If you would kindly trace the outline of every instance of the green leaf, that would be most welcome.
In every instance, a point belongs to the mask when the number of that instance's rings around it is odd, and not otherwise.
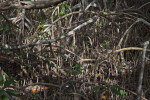
[[[16,84],[13,84],[17,82],[16,78],[10,77],[8,77],[8,80],[4,82],[4,88],[8,87],[12,84],[14,85]]]
[[[120,87],[116,85],[112,85],[110,88],[113,93],[118,95],[122,95],[120,93],[121,88]]]
[[[5,49],[5,52],[10,52],[10,48],[8,47],[9,48]]]
[[[4,88],[9,87],[13,82],[10,80],[8,80],[4,82]]]
[[[71,12],[72,12],[70,5],[68,9],[70,13]]]
[[[37,27],[39,28],[44,28],[44,24],[42,24]]]
[[[103,12],[104,16],[105,15],[109,14],[107,12]]]
[[[75,70],[80,70],[80,64],[76,64],[75,66]]]
[[[61,11],[59,15],[62,16],[60,15],[65,15],[65,11]]]
[[[2,74],[0,74],[0,85],[3,85],[4,81]]]
[[[43,32],[43,30],[41,30],[41,32],[40,30],[38,34],[42,34]]]
[[[38,97],[40,97],[40,95],[36,93],[34,94],[33,95],[33,96]]]
[[[15,78],[14,81],[15,82],[17,83],[18,82]]]
[[[2,96],[3,95],[5,91],[2,89],[0,91],[0,96]]]
[[[8,78],[10,77],[6,74],[8,73],[3,72],[6,78]]]
[[[122,90],[120,90],[120,94],[123,95],[127,93]]]
[[[58,16],[58,11],[55,11],[55,12],[54,16]]]
[[[68,12],[72,12],[71,8],[68,4],[64,4],[65,8],[66,8],[70,11]]]
[[[17,85],[15,83],[19,82],[16,80],[17,79],[13,77],[9,79],[12,83],[14,87],[15,86]]]
[[[41,34],[41,40],[45,39],[44,38],[43,34],[42,36]]]
[[[62,11],[65,11],[65,5],[62,5]]]
[[[69,49],[74,49],[74,46],[69,46]]]
[[[55,64],[51,62],[50,65],[51,67],[55,67]]]
[[[92,89],[92,92],[94,92],[98,91],[103,88],[105,88],[101,85],[99,86],[97,86]]]
[[[7,89],[6,92],[11,95],[15,95],[19,94],[19,92],[11,89]]]
[[[31,39],[33,39],[33,36],[28,37]]]
[[[71,71],[72,75],[78,75],[79,74],[78,71],[72,71],[72,73]]]
[[[65,17],[65,21],[66,20],[69,18]]]
[[[9,98],[7,96],[3,95],[1,97],[0,95],[0,100],[9,100]]]
[[[109,42],[111,41],[105,40],[103,41],[107,44],[111,43]]]

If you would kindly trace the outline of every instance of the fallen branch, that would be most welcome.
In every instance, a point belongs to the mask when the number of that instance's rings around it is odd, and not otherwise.
[[[118,53],[122,51],[135,50],[143,50],[143,48],[135,47],[126,47],[128,48],[124,48],[113,51],[109,52],[110,53]],[[150,52],[150,49],[146,49],[146,51]]]
[[[54,5],[56,5],[61,2],[65,1],[67,0],[44,0],[42,1],[22,1],[18,2],[6,1],[7,2],[0,3],[0,11],[3,11],[11,9],[19,9],[17,8],[26,9],[40,9],[50,7]]]
[[[33,84],[29,84],[21,87],[15,87],[18,89],[22,88],[21,89],[25,88],[29,86],[40,85],[52,87],[56,87],[59,88],[60,86],[55,84],[49,83],[31,83]]]

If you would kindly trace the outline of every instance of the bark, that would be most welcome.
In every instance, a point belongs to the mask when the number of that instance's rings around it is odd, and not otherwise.
[[[26,9],[40,9],[50,7],[56,5],[61,2],[65,1],[67,0],[45,0],[41,1],[24,1],[16,2],[8,1],[1,3],[0,4],[0,11],[3,11],[11,9],[19,9],[17,8]]]

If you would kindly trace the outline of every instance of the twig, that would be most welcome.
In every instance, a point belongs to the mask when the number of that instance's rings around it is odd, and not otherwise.
[[[18,89],[23,89],[29,86],[40,85],[48,86],[51,87],[55,87],[60,88],[60,86],[55,84],[49,83],[31,83],[33,84],[29,84],[21,87],[11,86],[10,87]]]
[[[149,4],[150,4],[150,2],[148,2],[144,4],[137,9],[140,9]]]
[[[6,21],[12,25],[13,25],[18,28],[19,28],[19,27],[11,22],[1,11],[0,14]]]
[[[121,47],[122,42],[125,36],[130,33],[133,26],[138,22],[140,21],[138,20],[134,22],[125,32],[119,42],[118,46]]]
[[[126,47],[128,48],[124,48],[113,51],[112,51],[107,54],[114,53],[118,53],[122,51],[135,50],[143,50],[143,48],[135,47]],[[146,51],[150,52],[150,49],[146,49]]]
[[[61,17],[56,20],[51,24],[53,24],[57,22],[62,19],[71,15],[80,13],[82,11],[75,11],[77,12],[72,12]]]
[[[105,11],[107,11],[107,9],[106,0],[103,0],[104,8]]]
[[[150,26],[150,23],[145,20],[141,18],[139,18],[126,30],[119,42],[118,46],[121,47],[122,42],[125,36],[127,36],[127,33],[128,35],[131,31],[131,30],[136,23],[141,22],[142,22],[147,25]]]
[[[94,3],[98,0],[93,0],[85,9],[86,12],[90,7],[94,5]]]
[[[136,93],[132,91],[121,87],[123,89],[137,96],[137,94]],[[147,100],[145,97],[141,96],[142,100]]]
[[[118,53],[123,51],[136,50],[143,50],[143,48],[135,47],[126,47],[128,48],[124,48],[113,51],[112,51],[107,54]],[[97,59],[81,59],[76,62],[86,62],[93,61],[97,61]],[[147,52],[150,52],[150,49],[146,49]]]
[[[144,72],[145,60],[146,49],[149,44],[149,41],[146,41],[144,44],[143,52],[142,59],[141,72],[140,70],[139,83],[137,93],[137,100],[141,100],[141,96],[142,86],[143,76]]]

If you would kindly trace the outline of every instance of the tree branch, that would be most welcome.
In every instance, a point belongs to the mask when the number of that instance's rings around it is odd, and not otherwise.
[[[140,72],[139,81],[137,93],[137,100],[141,100],[141,95],[142,87],[143,77],[145,64],[145,61],[146,49],[149,44],[149,41],[146,41],[144,44],[143,52],[142,59],[141,71]]]
[[[11,9],[19,9],[17,8],[26,9],[40,9],[50,7],[54,5],[56,5],[61,2],[65,1],[67,0],[46,0],[44,1],[24,1],[16,2],[8,1],[1,3],[0,4],[0,11],[3,11]]]

